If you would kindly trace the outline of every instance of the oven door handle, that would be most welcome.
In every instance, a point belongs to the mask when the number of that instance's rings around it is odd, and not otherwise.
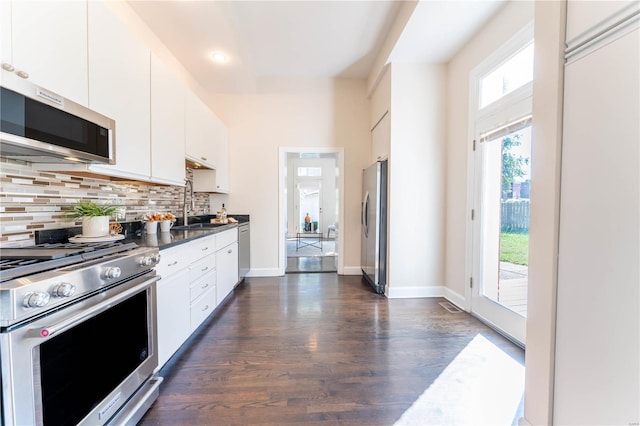
[[[78,323],[83,321],[88,318],[107,310],[116,304],[127,299],[133,295],[149,287],[160,279],[160,276],[154,276],[147,279],[143,282],[111,298],[95,305],[89,310],[70,317],[51,326],[47,326],[32,330],[36,337],[48,338],[67,329],[72,327]]]

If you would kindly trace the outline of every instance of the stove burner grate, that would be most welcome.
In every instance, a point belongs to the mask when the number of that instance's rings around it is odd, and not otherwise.
[[[23,248],[7,249],[0,250],[0,282],[21,277],[40,272],[75,264],[118,253],[128,251],[137,247],[135,242],[117,242],[77,243],[45,243]]]

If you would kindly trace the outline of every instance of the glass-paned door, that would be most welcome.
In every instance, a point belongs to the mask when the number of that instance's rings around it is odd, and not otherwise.
[[[299,217],[300,230],[307,232],[322,232],[322,181],[319,179],[307,179],[298,183],[297,188],[299,196],[298,203],[299,208],[297,213]],[[308,216],[310,222],[305,222]]]
[[[474,276],[477,281],[472,288],[473,312],[493,324],[524,344],[526,323],[528,272],[529,237],[531,143],[530,117],[481,135],[476,161],[478,167],[476,176],[474,234]]]

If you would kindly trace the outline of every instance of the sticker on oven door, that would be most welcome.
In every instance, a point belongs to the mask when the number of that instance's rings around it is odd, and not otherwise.
[[[99,419],[103,419],[102,418],[112,407],[118,403],[121,398],[121,394],[120,392],[106,405],[107,406],[100,411],[99,411],[98,415]]]

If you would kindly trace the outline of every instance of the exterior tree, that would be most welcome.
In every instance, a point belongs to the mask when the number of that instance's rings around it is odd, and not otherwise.
[[[521,145],[521,134],[515,133],[503,138],[502,143],[502,162],[503,166],[502,171],[502,193],[503,199],[511,198],[513,195],[513,183],[515,178],[524,176],[525,172],[523,166],[529,164],[529,159],[512,153],[511,149]]]

